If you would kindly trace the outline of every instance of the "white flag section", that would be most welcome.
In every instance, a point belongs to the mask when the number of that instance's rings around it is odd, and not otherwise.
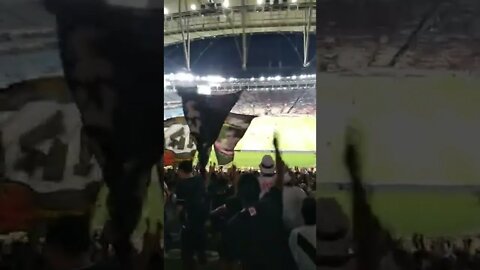
[[[167,120],[164,125],[165,139],[165,149],[171,151],[175,153],[176,159],[180,160],[185,159],[190,159],[196,150],[196,146],[193,138],[190,134],[190,130],[186,122],[184,117],[178,117]]]
[[[25,183],[34,190],[41,193],[65,190],[77,190],[84,189],[87,184],[101,179],[101,170],[93,156],[89,162],[92,166],[84,176],[75,172],[75,166],[79,164],[79,160],[81,145],[81,130],[82,126],[79,111],[74,103],[61,104],[53,101],[37,101],[26,104],[17,111],[0,112],[0,120],[1,140],[5,153],[5,177],[10,180]],[[51,149],[53,144],[62,145],[62,153],[56,155],[53,163],[62,162],[63,173],[60,180],[46,182],[44,161],[37,162],[41,165],[35,165],[31,173],[19,168],[18,164],[20,160],[24,159],[33,152],[43,153],[48,158],[53,155]],[[47,130],[35,131],[38,127],[55,118],[55,116],[59,116],[60,133],[56,134]],[[41,140],[34,139],[29,141],[39,141],[27,149],[22,145],[21,140],[28,141],[24,135],[29,132]],[[42,133],[52,133],[46,135]]]

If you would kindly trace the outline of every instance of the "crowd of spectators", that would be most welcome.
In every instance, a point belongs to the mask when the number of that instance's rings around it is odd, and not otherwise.
[[[316,94],[315,89],[290,89],[288,90],[252,91],[245,91],[235,106],[232,111],[236,113],[261,116],[266,115],[282,115],[289,114],[316,115]],[[164,107],[170,110],[177,108],[181,108],[181,98],[174,92],[164,94],[165,100]]]

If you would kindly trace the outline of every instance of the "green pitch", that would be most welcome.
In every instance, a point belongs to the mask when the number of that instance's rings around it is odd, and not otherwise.
[[[234,161],[233,163],[238,167],[252,167],[257,168],[260,163],[263,156],[267,154],[273,155],[273,136],[276,131],[279,135],[279,143],[281,150],[285,152],[283,157],[288,165],[292,167],[296,166],[301,167],[314,167],[316,164],[316,156],[314,152],[316,151],[316,116],[262,116],[254,119],[251,124],[247,132],[237,145]],[[214,151],[212,151],[211,158],[211,162],[217,163]]]
[[[381,220],[386,228],[398,235],[410,236],[415,232],[422,233],[428,236],[456,236],[467,235],[480,232],[480,202],[477,196],[472,193],[462,192],[437,192],[433,191],[429,192],[423,191],[377,191],[372,194],[370,200],[376,214]],[[347,213],[350,213],[351,206],[349,193],[341,191],[322,192],[318,190],[318,195],[324,197],[336,197]]]
[[[274,153],[269,151],[263,151],[259,152],[236,152],[233,164],[240,168],[258,168],[263,156],[268,154],[274,157]],[[316,157],[315,153],[291,153],[285,152],[282,156],[286,163],[290,167],[296,167],[294,166],[305,168],[316,167]],[[210,161],[216,163],[217,163],[216,157],[214,152],[212,152]]]

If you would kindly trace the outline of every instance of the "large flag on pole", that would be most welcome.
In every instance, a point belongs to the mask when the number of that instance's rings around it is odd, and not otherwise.
[[[182,101],[185,118],[190,129],[190,133],[195,139],[199,157],[199,161],[201,168],[205,168],[208,163],[209,156],[212,146],[216,140],[229,113],[240,97],[242,91],[221,95],[202,95],[197,93],[197,87],[177,87],[178,94],[182,97]]]
[[[160,123],[163,119],[163,109],[159,104],[163,98],[163,33],[157,29],[164,21],[163,11],[159,9],[144,9],[118,5],[110,5],[107,1],[81,0],[72,1],[46,0],[46,6],[56,15],[60,54],[67,83],[80,112],[86,135],[91,141],[92,152],[97,157],[103,172],[103,177],[110,190],[108,204],[115,237],[113,242],[117,256],[127,268],[132,268],[132,246],[129,239],[140,218],[142,205],[142,197],[146,187],[146,177],[150,172],[152,167],[162,159],[164,143],[163,128]]]
[[[183,117],[174,117],[164,121],[165,143],[165,153],[164,158],[168,155],[174,154],[173,161],[169,155],[170,160],[164,160],[166,166],[170,165],[175,162],[186,160],[193,160],[196,152],[196,146],[194,142],[193,136],[190,135],[190,130],[185,118]]]
[[[234,158],[234,149],[239,141],[240,141],[246,132],[252,121],[256,116],[230,113],[226,120],[214,145],[215,152],[217,159],[219,165],[224,165],[228,164],[232,162]]]

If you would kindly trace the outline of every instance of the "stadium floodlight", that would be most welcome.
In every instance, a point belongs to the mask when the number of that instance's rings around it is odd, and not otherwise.
[[[203,79],[208,82],[211,83],[219,83],[224,82],[227,80],[221,76],[215,75],[210,75],[203,78]]]
[[[292,0],[292,3],[297,3],[297,0]]]
[[[191,7],[190,5],[191,10],[194,10],[194,12],[197,8],[195,4],[191,4]]]
[[[185,73],[181,72],[183,73],[178,73],[173,76],[175,76],[174,79],[178,81],[189,81],[189,82],[194,80],[195,79],[193,75],[189,73]]]
[[[236,79],[232,77],[230,77],[229,79],[229,83],[230,82],[236,81]]]
[[[276,81],[280,81],[282,78],[282,77],[278,75],[274,77],[275,82]]]
[[[206,95],[211,95],[211,86],[207,85],[198,85],[197,89],[197,93],[199,94]]]
[[[265,80],[265,76],[264,78],[263,76],[259,78],[260,81],[264,81]]]
[[[255,79],[253,76],[250,80],[250,81],[254,81]]]
[[[169,13],[169,12],[168,8],[164,7],[164,15],[168,15]]]
[[[224,0],[222,6],[225,8],[229,8],[230,5],[229,0]]]
[[[296,80],[297,78],[296,74],[295,76],[294,74],[291,78],[291,79]]]
[[[257,0],[257,5],[262,5],[263,4],[263,0]]]

